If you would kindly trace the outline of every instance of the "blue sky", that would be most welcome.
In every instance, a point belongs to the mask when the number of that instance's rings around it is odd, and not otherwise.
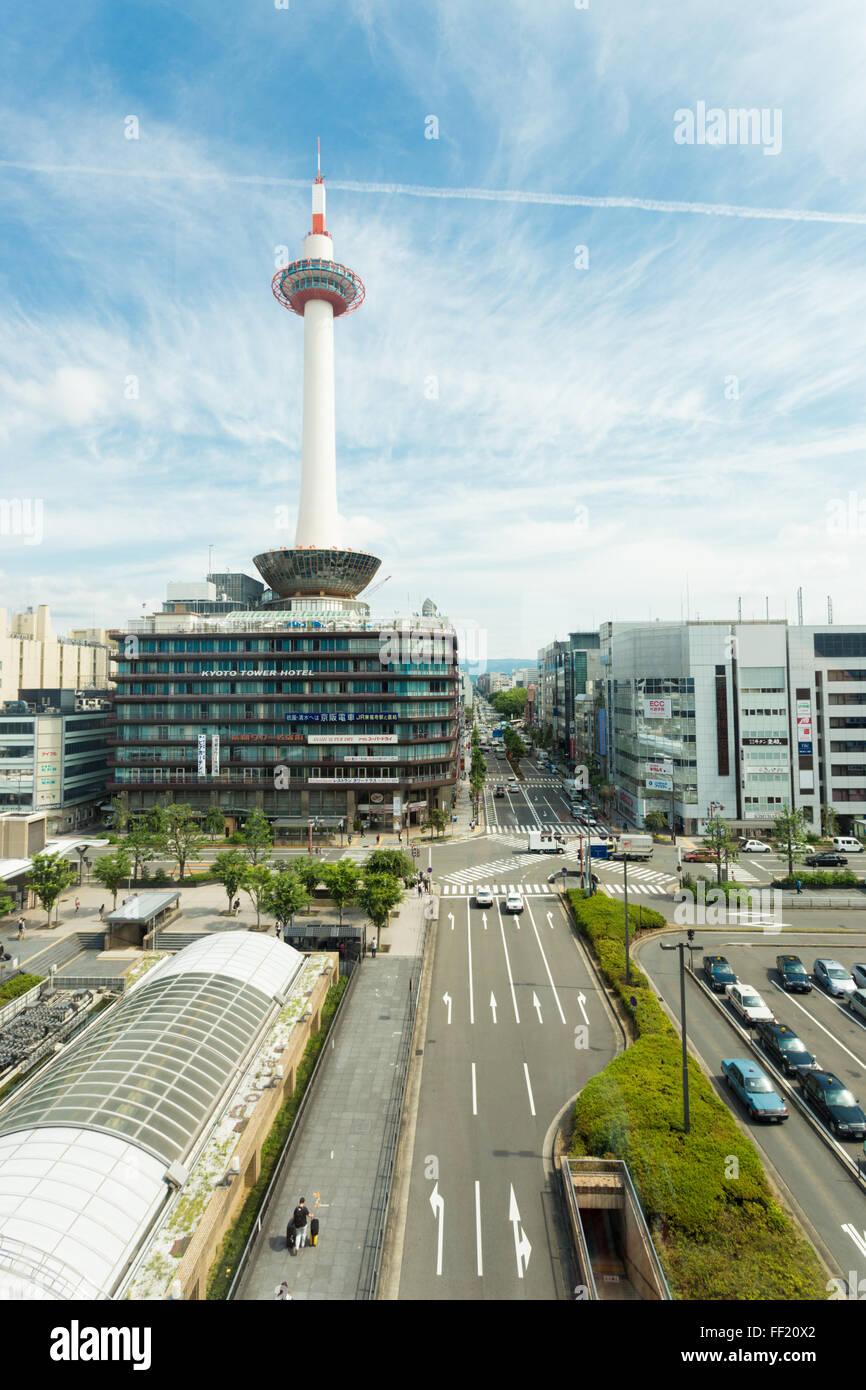
[[[532,656],[544,641],[612,619],[681,616],[713,617],[750,616],[795,616],[797,585],[804,586],[806,621],[823,621],[830,593],[837,623],[863,620],[866,279],[866,29],[849,1],[692,4],[545,0],[317,0],[98,4],[7,7],[0,37],[0,403],[3,497],[43,499],[43,539],[0,534],[1,601],[11,608],[48,601],[58,627],[115,624],[162,603],[167,581],[203,578],[211,544],[215,568],[252,570],[253,553],[292,542],[299,476],[302,325],[270,296],[281,246],[294,258],[309,224],[309,185],[320,135],[334,253],[366,281],[362,311],[337,324],[337,438],[341,512],[347,542],[383,557],[377,610],[415,608],[427,594],[459,621],[482,626],[490,655]],[[781,146],[675,142],[675,111],[708,108],[780,111]],[[577,194],[591,205],[544,201]]]

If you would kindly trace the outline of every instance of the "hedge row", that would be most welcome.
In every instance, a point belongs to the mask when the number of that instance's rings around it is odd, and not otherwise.
[[[689,1057],[690,1135],[683,1134],[681,1040],[660,1007],[644,974],[632,963],[630,984],[626,987],[622,904],[573,890],[568,894],[579,930],[592,944],[603,973],[629,1007],[634,995],[638,1040],[584,1087],[575,1105],[571,1154],[622,1158],[627,1162],[674,1298],[693,1300],[797,1300],[826,1298],[825,1282],[814,1250],[797,1234],[771,1194],[755,1147],[742,1133],[694,1061]],[[664,918],[652,912],[653,925],[664,925]],[[630,932],[637,924],[630,908]]]
[[[259,1177],[249,1194],[235,1222],[226,1235],[209,1271],[206,1296],[207,1300],[225,1300],[234,1270],[246,1244],[277,1162],[283,1150],[314,1067],[349,979],[344,976],[329,988],[322,1006],[320,1030],[309,1039],[302,1059],[298,1066],[293,1094],[282,1106],[261,1149]]]
[[[0,985],[0,1005],[4,1004],[25,993],[40,983],[43,977],[39,975],[23,973],[14,977]]]

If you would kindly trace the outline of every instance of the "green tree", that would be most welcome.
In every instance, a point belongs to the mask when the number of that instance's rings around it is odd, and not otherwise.
[[[121,846],[113,853],[105,855],[95,861],[92,872],[94,877],[112,896],[112,911],[116,906],[117,894],[121,887],[131,879],[133,866],[130,854],[125,846]]]
[[[364,912],[377,931],[377,935],[387,923],[391,911],[402,900],[402,890],[397,880],[388,874],[366,874],[358,893],[358,902]]]
[[[249,861],[252,865],[256,865],[262,857],[268,853],[273,847],[273,833],[272,828],[267,818],[261,810],[257,809],[252,812],[243,825],[243,841]]]
[[[382,849],[371,852],[364,865],[364,874],[387,874],[395,878],[407,879],[414,876],[414,865],[410,856],[400,849]],[[339,861],[343,863],[352,861]]]
[[[203,821],[203,828],[210,836],[212,844],[216,835],[224,836],[225,827],[225,816],[218,806],[211,804],[208,808]]]
[[[301,880],[293,866],[286,865],[273,875],[266,900],[262,908],[275,918],[275,921],[285,928],[287,923],[292,927],[295,913],[303,910],[309,905],[311,893]]]
[[[702,847],[710,853],[715,861],[717,870],[717,883],[722,883],[722,864],[738,858],[738,845],[727,824],[721,817],[715,816],[707,822],[706,829],[702,838]]]
[[[146,817],[129,818],[127,833],[122,840],[122,847],[126,849],[131,858],[133,867],[133,881],[138,882],[141,870],[156,857],[160,847],[159,837],[148,825]]]
[[[646,830],[653,835],[658,835],[664,832],[668,828],[667,821],[665,814],[657,809],[646,814],[644,818],[644,825]]]
[[[231,909],[241,885],[244,873],[249,865],[246,856],[238,850],[217,852],[212,871],[214,877],[223,884],[228,897],[229,909]]]
[[[793,877],[794,846],[804,842],[806,835],[806,821],[804,809],[796,808],[792,809],[786,801],[781,815],[774,820],[773,837],[779,851],[787,856],[788,866],[788,875]]]
[[[166,827],[163,833],[154,836],[154,843],[178,863],[179,882],[183,881],[185,866],[190,856],[200,849],[204,843],[197,820],[193,817],[192,808],[187,804],[178,804],[165,807]]]
[[[274,876],[273,870],[265,863],[248,864],[245,869],[241,884],[243,889],[251,899],[256,911],[256,928],[260,925],[261,910],[266,910],[270,895]]]
[[[47,926],[51,925],[51,910],[63,892],[75,882],[78,876],[78,868],[62,858],[56,853],[43,853],[33,856],[31,869],[27,876],[27,886],[35,895],[47,913]]]
[[[352,860],[341,860],[323,866],[326,882],[332,899],[338,907],[340,924],[342,924],[342,914],[344,907],[356,897],[361,883],[361,870]],[[393,854],[395,851],[378,851],[370,856],[370,860],[375,860],[379,854]],[[365,868],[369,869],[369,861]]]

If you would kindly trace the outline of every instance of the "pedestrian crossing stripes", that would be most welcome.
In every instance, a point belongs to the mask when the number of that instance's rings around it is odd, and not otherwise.
[[[556,896],[554,886],[549,884],[497,883],[489,881],[481,884],[443,885],[442,895],[453,898],[460,897],[471,897],[481,890],[487,890],[495,897],[505,897],[508,893],[517,892],[524,896]]]

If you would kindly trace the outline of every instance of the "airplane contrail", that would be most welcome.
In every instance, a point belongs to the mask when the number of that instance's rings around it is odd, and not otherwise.
[[[660,213],[679,213],[739,218],[839,224],[866,225],[866,213],[755,207],[742,205],[642,198],[608,195],[602,196],[506,189],[462,188],[328,179],[328,187],[341,191],[451,200],[469,200],[571,207],[632,209]],[[103,168],[92,166],[56,165],[0,160],[0,168],[52,175],[119,177],[149,180],[271,185],[289,188],[308,189],[309,180],[260,175],[244,175],[182,171]]]

